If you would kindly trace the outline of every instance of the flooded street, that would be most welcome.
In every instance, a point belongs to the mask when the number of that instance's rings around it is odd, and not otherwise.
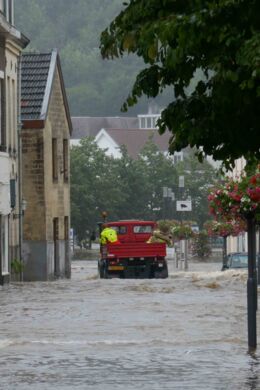
[[[11,390],[79,389],[106,390],[119,389],[125,390],[196,389],[201,390],[230,389],[239,390],[260,389],[260,374],[259,355],[251,357],[247,352],[246,271],[230,271],[220,272],[221,263],[201,264],[191,264],[187,272],[174,270],[172,262],[169,267],[170,277],[165,280],[101,280],[97,278],[96,261],[73,261],[72,266],[72,280],[64,280],[42,283],[13,284],[0,288],[0,303],[1,309],[0,332],[1,375],[0,389]],[[258,340],[260,344],[260,333],[258,329]]]

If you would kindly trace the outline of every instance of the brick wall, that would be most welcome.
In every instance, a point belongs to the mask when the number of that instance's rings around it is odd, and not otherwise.
[[[46,146],[45,151],[45,165],[46,215],[47,223],[46,230],[47,240],[53,240],[53,218],[59,218],[59,239],[63,241],[65,237],[64,230],[64,216],[70,216],[69,179],[68,181],[65,177],[63,170],[63,140],[65,139],[70,140],[69,131],[66,114],[63,101],[63,97],[60,84],[59,75],[56,69],[50,102],[48,116],[44,136],[44,141]],[[52,171],[52,156],[50,151],[52,150],[52,138],[57,138],[58,175],[57,180],[53,182]]]
[[[44,159],[43,136],[43,130],[39,129],[23,129],[22,134],[22,157],[23,165],[22,169],[23,173],[23,179],[22,183],[23,187],[23,196],[27,203],[27,207],[24,214],[24,222],[23,226],[24,234],[24,240],[46,240],[46,228],[45,205],[44,170]]]
[[[58,71],[56,70],[53,82],[48,109],[48,115],[44,124],[44,129],[22,129],[23,185],[23,195],[28,204],[24,217],[24,258],[25,262],[24,279],[28,281],[37,280],[48,280],[58,277],[70,277],[70,258],[65,249],[68,241],[68,236],[65,232],[65,216],[67,229],[69,225],[70,207],[69,180],[64,175],[63,151],[64,139],[69,140],[69,130]],[[56,138],[57,150],[56,158],[57,166],[57,176],[53,180],[53,138]]]

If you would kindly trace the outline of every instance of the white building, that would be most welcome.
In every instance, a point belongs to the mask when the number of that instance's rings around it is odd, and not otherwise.
[[[168,156],[168,149],[171,133],[168,132],[162,135],[159,134],[156,125],[156,123],[160,116],[159,114],[148,113],[137,117],[72,117],[73,132],[70,144],[73,145],[78,145],[81,139],[85,137],[92,137],[100,148],[105,150],[107,155],[112,156],[115,158],[120,158],[121,156],[120,148],[124,145],[127,149],[128,153],[131,157],[136,158],[147,142],[151,139],[162,153]],[[184,152],[176,152],[172,157],[175,162],[182,161],[184,156]]]
[[[20,212],[21,200],[19,197],[19,176],[19,156],[18,123],[18,92],[19,70],[19,57],[22,50],[30,42],[14,27],[13,0],[0,0],[0,284],[8,282],[10,278],[10,261],[19,258],[20,246],[20,225],[21,210]]]

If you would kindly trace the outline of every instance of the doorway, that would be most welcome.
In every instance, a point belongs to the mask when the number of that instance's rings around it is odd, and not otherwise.
[[[54,218],[53,221],[53,233],[54,251],[54,277],[59,277],[59,237],[59,220],[58,218]]]

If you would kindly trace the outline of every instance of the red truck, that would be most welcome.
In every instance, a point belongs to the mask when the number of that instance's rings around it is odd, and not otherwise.
[[[123,278],[168,278],[168,268],[166,258],[166,243],[146,243],[151,236],[156,225],[155,221],[125,220],[114,222],[107,222],[103,224],[101,228],[110,227],[116,230],[118,237],[119,243],[115,244],[108,243],[100,246],[100,258],[98,264],[100,278],[110,278],[114,277]]]

